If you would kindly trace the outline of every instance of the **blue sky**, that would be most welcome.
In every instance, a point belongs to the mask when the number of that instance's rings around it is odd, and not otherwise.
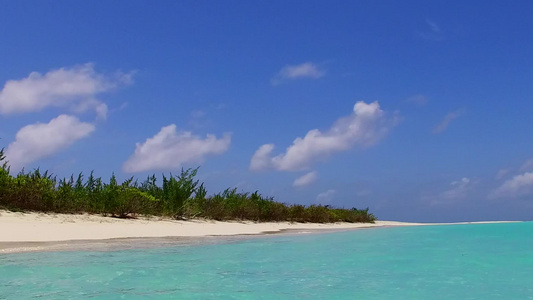
[[[213,193],[235,186],[244,191],[257,191],[283,202],[369,208],[381,219],[413,221],[530,220],[533,209],[533,88],[533,25],[531,1],[184,1],[3,1],[0,19],[0,141],[14,170],[45,168],[60,176],[92,171],[106,178],[114,171],[121,180],[133,175],[143,180],[147,174],[178,173],[179,169],[200,166],[199,176]]]

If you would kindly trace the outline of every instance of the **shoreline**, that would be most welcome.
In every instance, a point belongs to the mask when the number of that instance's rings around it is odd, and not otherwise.
[[[298,234],[331,232],[367,228],[461,224],[484,223],[502,223],[508,221],[484,222],[438,223],[416,223],[389,221],[378,221],[374,223],[304,223],[235,221],[227,222],[208,220],[191,220],[185,221],[156,217],[141,217],[137,219],[122,219],[84,214],[79,215],[61,214],[49,214],[32,212],[24,213],[0,210],[0,254],[9,253],[72,250],[101,249],[124,249],[178,245],[180,244],[189,245],[201,243],[211,243],[278,234]]]

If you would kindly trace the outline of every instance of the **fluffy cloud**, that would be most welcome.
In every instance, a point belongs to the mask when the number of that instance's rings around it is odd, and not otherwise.
[[[326,204],[331,203],[336,192],[334,189],[331,189],[327,191],[319,194],[318,194],[316,198],[316,201],[321,204]]]
[[[142,144],[137,143],[135,151],[131,157],[123,164],[123,170],[129,173],[153,170],[170,170],[179,168],[185,163],[193,162],[200,163],[204,161],[207,155],[215,155],[223,153],[228,149],[231,142],[231,134],[226,134],[218,140],[214,135],[208,134],[205,139],[195,136],[191,132],[183,131],[177,131],[176,125],[172,124],[163,128],[153,137],[148,139]]]
[[[250,167],[251,170],[275,169],[286,171],[294,171],[308,168],[311,164],[319,160],[326,158],[334,153],[348,150],[356,145],[365,146],[370,146],[375,144],[379,141],[388,133],[389,129],[398,123],[398,117],[391,118],[387,118],[384,111],[381,110],[377,101],[369,104],[361,101],[354,105],[353,113],[349,116],[338,119],[332,127],[326,132],[322,132],[317,129],[310,130],[304,138],[296,138],[291,146],[286,149],[286,152],[273,157],[271,155],[274,148],[274,144],[266,144],[262,146],[256,151],[251,160]]]
[[[251,170],[262,170],[267,169],[273,167],[273,163],[272,159],[270,155],[274,148],[274,144],[266,144],[259,147],[259,148],[254,154],[251,160],[250,167]]]
[[[281,84],[280,83],[286,80],[290,80],[304,78],[317,79],[321,77],[325,74],[315,63],[307,62],[299,65],[289,65],[284,67],[270,80],[273,85]]]
[[[505,181],[503,184],[489,194],[489,198],[513,198],[531,194],[533,194],[533,172],[527,172],[521,175],[517,175],[510,179]]]
[[[94,110],[100,117],[105,118],[107,111],[107,105],[96,99],[96,95],[113,89],[121,85],[132,83],[132,73],[126,74],[118,72],[109,76],[97,73],[94,69],[92,64],[85,64],[68,68],[62,68],[50,71],[43,75],[37,72],[32,72],[28,77],[18,80],[10,80],[6,82],[3,88],[0,92],[0,113],[5,115],[9,114],[31,112],[39,111],[47,107],[53,106],[58,107],[69,107],[72,111],[79,112],[90,110]]]
[[[298,178],[293,182],[293,186],[298,187],[300,187],[308,185],[316,181],[318,177],[318,175],[316,171],[312,171],[312,172],[307,173],[302,176]]]
[[[448,114],[445,117],[433,130],[432,132],[435,134],[441,133],[445,131],[448,127],[452,121],[456,119],[465,113],[464,109],[460,109],[460,110],[455,111]]]
[[[15,141],[10,144],[6,150],[6,157],[13,170],[17,170],[25,166],[26,164],[51,155],[71,145],[78,140],[87,136],[96,129],[93,124],[81,122],[75,117],[67,115],[61,115],[45,124],[39,123],[28,125],[20,129],[16,135]]]

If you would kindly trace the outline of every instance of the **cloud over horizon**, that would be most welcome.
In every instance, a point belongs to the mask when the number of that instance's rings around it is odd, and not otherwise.
[[[316,200],[317,203],[322,204],[327,204],[331,203],[336,193],[336,190],[332,189],[330,189],[317,195]]]
[[[451,182],[450,185],[450,189],[447,190],[439,195],[439,198],[443,200],[454,200],[461,199],[465,198],[468,192],[471,188],[473,183],[471,179],[464,177],[459,180]]]
[[[533,172],[525,172],[525,173],[517,175],[512,178],[507,180],[501,185],[489,194],[489,198],[514,198],[527,195],[533,194]]]
[[[311,171],[313,172],[309,172],[299,177],[293,182],[293,186],[296,187],[301,187],[309,185],[317,180],[318,176],[318,173],[315,171]]]
[[[48,157],[68,147],[77,141],[87,136],[95,130],[95,125],[79,121],[76,117],[63,114],[53,119],[48,123],[36,123],[22,127],[16,134],[15,141],[9,144],[6,150],[6,157],[12,170],[19,170],[27,164],[42,158]]]
[[[348,150],[355,146],[369,147],[375,144],[385,137],[391,128],[395,126],[400,119],[396,116],[391,118],[387,117],[385,113],[380,107],[377,101],[368,104],[362,101],[358,101],[354,106],[352,114],[346,117],[339,118],[331,127],[328,131],[322,132],[317,129],[310,130],[303,138],[298,137],[294,140],[292,145],[287,148],[285,152],[273,157],[271,155],[274,148],[274,144],[267,144],[263,145],[256,151],[251,159],[250,166],[250,170],[258,170],[273,169],[283,171],[294,171],[303,170],[310,167],[313,163],[325,159],[335,153]]]
[[[228,150],[231,142],[231,134],[224,134],[221,138],[217,139],[215,135],[209,134],[204,139],[194,135],[188,131],[178,131],[175,123],[161,128],[157,134],[152,137],[147,139],[144,143],[137,143],[134,152],[123,165],[123,171],[127,173],[133,173],[146,171],[165,170],[171,170],[181,168],[184,163],[202,163],[207,155],[218,155],[223,153]]]
[[[28,77],[18,80],[8,80],[0,92],[0,114],[4,115],[21,113],[36,112],[48,107],[66,107],[77,114],[93,109],[100,118],[106,118],[108,108],[106,104],[96,98],[98,94],[110,91],[122,85],[131,84],[133,73],[116,72],[112,74],[97,73],[94,69],[94,65],[90,63],[52,70],[43,75],[38,72],[31,72]]]
[[[271,85],[277,85],[285,81],[290,80],[306,78],[311,79],[317,79],[324,76],[325,72],[322,70],[315,64],[311,62],[307,62],[299,65],[288,65],[282,68],[271,80]]]

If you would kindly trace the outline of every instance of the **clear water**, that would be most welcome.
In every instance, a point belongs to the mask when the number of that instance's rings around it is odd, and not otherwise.
[[[84,251],[13,254],[0,255],[0,299],[118,299],[122,298],[131,299],[533,299],[533,223],[513,223],[509,224],[495,224],[383,228],[334,233],[291,236],[277,236],[217,244],[136,250],[90,252]]]

